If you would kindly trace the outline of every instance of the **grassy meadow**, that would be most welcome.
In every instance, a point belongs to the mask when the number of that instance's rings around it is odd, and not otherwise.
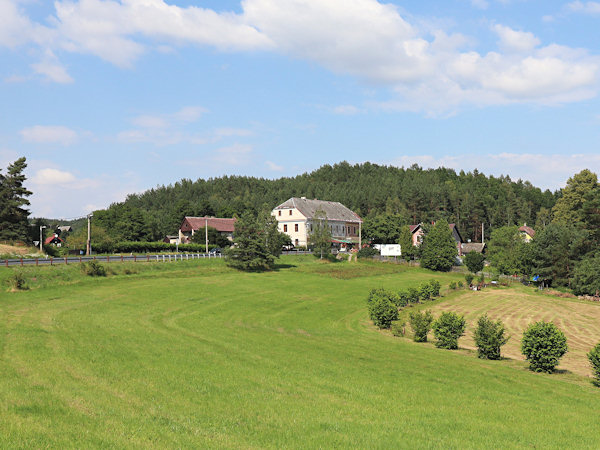
[[[402,289],[435,277],[445,286],[461,276],[379,263],[323,263],[310,257],[285,257],[276,271],[265,273],[241,273],[227,268],[221,260],[179,262],[175,264],[111,265],[114,275],[107,278],[83,278],[76,265],[22,269],[32,290],[12,293],[0,290],[0,448],[181,447],[210,448],[303,448],[360,447],[364,448],[489,447],[599,448],[598,417],[600,391],[578,374],[531,374],[522,361],[483,361],[464,351],[445,351],[392,336],[370,325],[364,300],[372,287]],[[464,293],[453,293],[430,306],[459,304]],[[7,278],[13,269],[0,268],[0,282]]]

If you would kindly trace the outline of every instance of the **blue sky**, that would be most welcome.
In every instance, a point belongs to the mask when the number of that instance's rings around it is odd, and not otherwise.
[[[127,194],[188,178],[193,179],[238,174],[274,178],[294,175],[343,160],[407,166],[416,163],[424,167],[443,166],[529,180],[537,186],[554,190],[562,187],[570,176],[586,167],[600,173],[600,26],[600,2],[513,0],[445,0],[416,2],[361,0],[105,0],[0,0],[0,168],[21,156],[28,157],[28,186],[33,192],[31,210],[35,216],[75,217],[124,199]]]

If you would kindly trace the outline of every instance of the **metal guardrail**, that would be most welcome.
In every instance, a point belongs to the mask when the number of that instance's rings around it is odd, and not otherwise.
[[[0,262],[0,265],[4,267],[17,266],[32,266],[47,265],[70,264],[74,264],[86,262],[94,260],[96,261],[109,263],[114,262],[173,262],[194,259],[201,259],[222,258],[222,254],[198,253],[182,253],[180,254],[171,254],[167,255],[149,254],[141,256],[137,255],[118,255],[96,256],[63,257],[61,258],[30,258],[6,259]]]

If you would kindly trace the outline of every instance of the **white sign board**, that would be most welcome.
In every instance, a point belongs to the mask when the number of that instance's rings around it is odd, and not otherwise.
[[[380,248],[380,252],[381,256],[400,256],[402,255],[401,250],[401,245],[399,244],[383,244],[379,246]]]

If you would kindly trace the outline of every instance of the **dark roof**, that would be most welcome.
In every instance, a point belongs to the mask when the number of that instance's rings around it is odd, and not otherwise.
[[[293,197],[276,207],[275,210],[296,208],[308,219],[312,219],[317,211],[321,210],[325,212],[327,220],[329,220],[362,223],[362,219],[355,213],[340,203],[338,202],[325,201],[314,199],[310,199]]]
[[[465,254],[474,251],[478,253],[482,253],[485,248],[486,244],[484,243],[462,243],[461,246],[462,253]]]
[[[235,224],[237,219],[233,218],[198,217],[185,217],[181,226],[181,231],[186,232],[195,231],[206,226],[214,228],[220,232],[226,232],[230,233],[234,232]]]
[[[535,230],[525,225],[519,228],[519,231],[527,234],[531,237],[533,238],[535,235]]]
[[[458,229],[454,223],[450,223],[449,226],[450,230],[454,232],[455,230],[461,242],[463,241],[463,240]],[[418,229],[422,227],[422,224],[417,224],[415,225],[410,225],[410,232],[414,234]]]

